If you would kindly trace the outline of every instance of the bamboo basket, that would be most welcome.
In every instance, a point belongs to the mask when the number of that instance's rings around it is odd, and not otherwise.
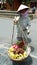
[[[26,51],[27,52],[27,56],[25,57],[23,57],[19,59],[14,59],[10,57],[9,52],[8,54],[9,58],[13,61],[20,62],[24,60],[26,60],[26,58],[30,55],[31,49],[28,45]]]

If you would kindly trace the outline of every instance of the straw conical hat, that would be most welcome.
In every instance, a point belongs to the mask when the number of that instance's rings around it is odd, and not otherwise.
[[[18,9],[17,12],[22,11],[20,10],[27,9],[28,8],[29,10],[29,7],[25,5],[21,4]]]

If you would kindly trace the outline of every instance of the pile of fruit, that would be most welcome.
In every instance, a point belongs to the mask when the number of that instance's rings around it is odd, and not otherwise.
[[[11,59],[16,60],[21,60],[27,57],[28,56],[26,50],[25,44],[22,40],[22,42],[19,43],[19,41],[17,44],[13,44],[8,50],[8,54]]]

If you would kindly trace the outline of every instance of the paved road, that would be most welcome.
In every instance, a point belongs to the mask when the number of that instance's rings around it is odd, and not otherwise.
[[[37,19],[31,20],[31,32],[29,36],[29,41],[31,42],[27,43],[31,46],[31,53],[29,57],[23,62],[22,63],[12,62],[9,58],[7,54],[7,51],[10,45],[11,38],[10,40],[12,33],[12,25],[13,27],[12,23],[12,19],[8,18],[4,18],[6,19],[0,17],[0,65],[21,65],[19,64],[24,65],[37,65]],[[3,27],[2,28],[2,26],[3,26]]]
[[[31,21],[31,30],[30,37],[31,41],[30,44],[33,48],[33,52],[31,54],[35,57],[37,57],[37,19],[35,19]]]

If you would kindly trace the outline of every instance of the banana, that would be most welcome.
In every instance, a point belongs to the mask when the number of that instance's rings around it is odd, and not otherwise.
[[[12,52],[11,53],[10,51],[9,56],[11,59],[16,59],[16,55]]]
[[[19,54],[16,54],[16,59],[19,59]]]
[[[13,52],[14,50],[14,48],[10,47],[8,50],[8,51]]]
[[[11,47],[8,49],[8,54],[11,59],[19,59],[20,60],[27,57],[28,55],[26,51],[22,54],[21,53],[17,54],[19,53],[14,53],[15,49]]]
[[[23,54],[19,54],[19,59],[22,59],[23,58]]]
[[[27,57],[27,53],[26,50],[23,54],[25,58]]]

